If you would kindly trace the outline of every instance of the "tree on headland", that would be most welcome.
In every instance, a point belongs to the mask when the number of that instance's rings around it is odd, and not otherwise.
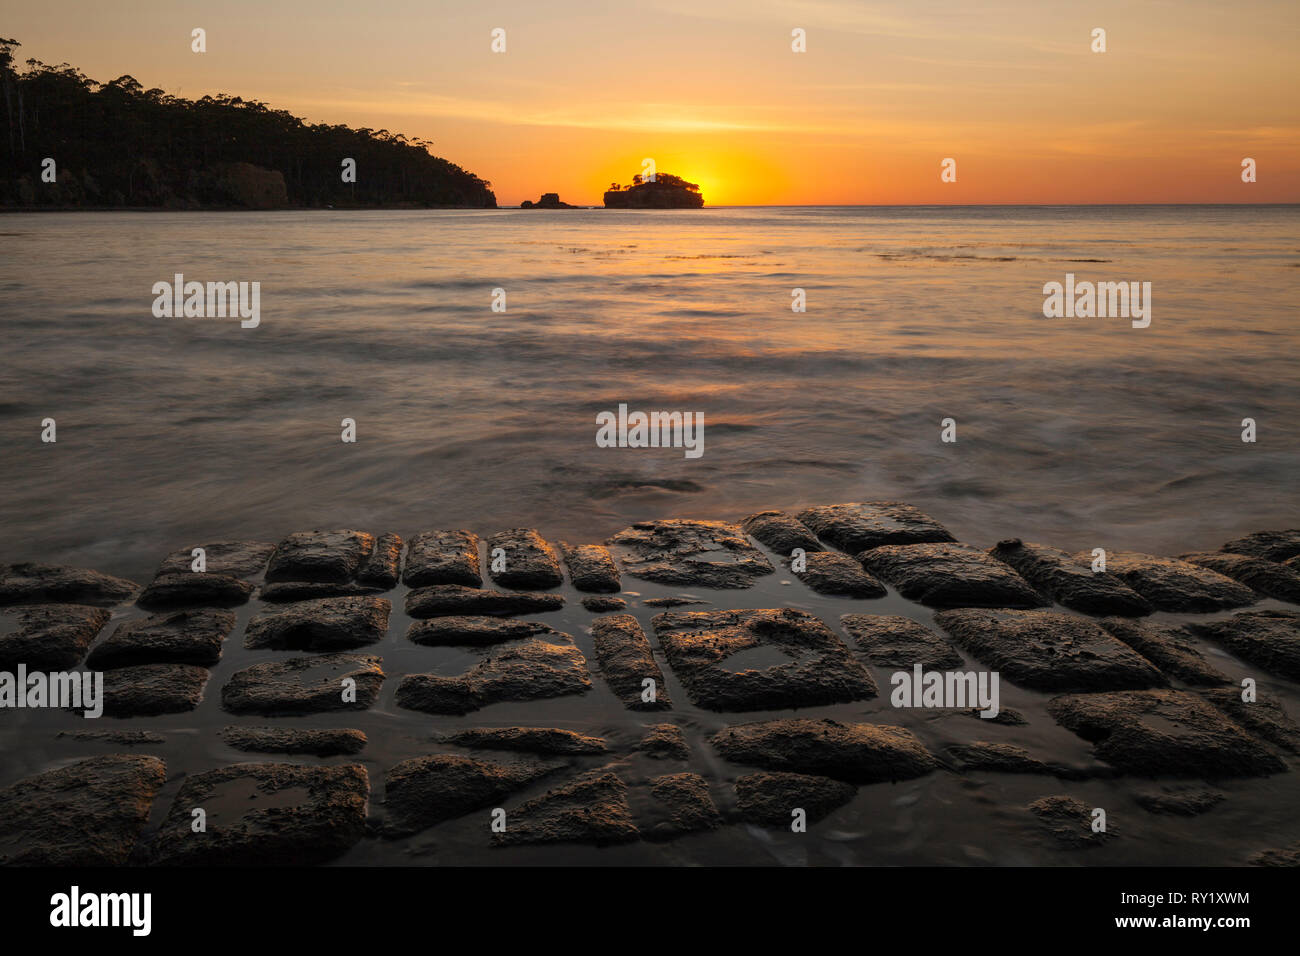
[[[6,150],[0,158],[0,205],[157,206],[175,208],[239,205],[229,184],[243,175],[284,177],[279,194],[292,206],[496,206],[490,183],[431,153],[432,143],[385,130],[353,129],[343,125],[314,124],[263,103],[217,92],[192,101],[144,85],[128,74],[100,84],[67,64],[50,66],[31,59],[21,74],[13,66],[18,41],[0,38],[0,83],[5,101]],[[53,184],[41,181],[41,163],[46,156],[56,159],[58,177]],[[356,183],[344,182],[340,172],[344,159],[356,161]]]

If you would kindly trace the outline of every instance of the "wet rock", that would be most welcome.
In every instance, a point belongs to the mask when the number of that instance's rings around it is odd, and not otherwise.
[[[285,650],[325,651],[355,648],[380,642],[386,634],[391,605],[388,600],[374,597],[334,597],[296,603],[274,610],[264,610],[250,621],[245,632],[244,646],[249,649],[270,648]]]
[[[1023,542],[1019,539],[1009,539],[998,543],[988,554],[1010,566],[1042,594],[1065,607],[1087,614],[1135,617],[1149,614],[1154,610],[1149,602],[1114,575],[1104,572],[1099,573],[1079,564],[1066,552],[1038,544]]]
[[[632,615],[622,614],[598,619],[593,625],[592,634],[601,672],[611,689],[629,710],[657,710],[670,709],[671,705],[663,674],[655,660],[652,649],[639,623]],[[642,683],[647,679],[654,680],[654,700],[643,700],[645,689]]]
[[[902,616],[882,615],[848,614],[841,617],[842,626],[874,665],[881,667],[911,668],[919,662],[925,671],[958,668],[964,663],[961,655],[941,636],[919,622]]]
[[[273,543],[253,541],[221,541],[197,546],[204,549],[205,573],[230,576],[245,579],[253,578],[263,572],[275,548]],[[192,547],[180,549],[168,555],[158,569],[158,575],[198,573],[193,571],[194,556]]]
[[[12,672],[22,663],[31,671],[64,671],[76,666],[82,659],[90,645],[111,616],[105,609],[78,605],[49,604],[29,606],[0,613],[0,670]]]
[[[1251,556],[1222,552],[1202,552],[1182,555],[1182,560],[1204,567],[1242,583],[1261,595],[1293,603],[1300,603],[1300,574],[1286,565]]]
[[[618,592],[621,587],[620,578],[611,554],[606,547],[598,545],[585,545],[573,546],[561,541],[560,547],[574,587],[583,592]]]
[[[179,663],[211,667],[220,661],[223,643],[235,625],[235,615],[227,610],[185,610],[124,622],[106,639],[97,645],[86,660],[86,667],[92,670],[103,670],[140,664]]]
[[[567,784],[531,800],[508,812],[505,832],[493,834],[494,845],[509,845],[572,842],[601,846],[636,841],[639,836],[628,802],[626,785],[612,772],[596,771],[579,777]]]
[[[1296,681],[1300,680],[1300,612],[1262,610],[1239,613],[1224,620],[1188,623],[1187,628],[1198,636],[1219,643],[1235,655],[1270,672]]]
[[[1165,686],[1166,679],[1151,663],[1090,620],[1058,612],[968,608],[937,612],[934,621],[984,664],[1020,686],[1047,691],[1082,690],[1111,690]]]
[[[299,532],[292,534],[278,544],[270,560],[266,575],[266,582],[307,582],[343,584],[352,582],[370,555],[375,543],[372,534],[353,530]]]
[[[1045,606],[1050,603],[1007,565],[968,545],[941,543],[881,546],[858,555],[858,559],[870,571],[896,587],[903,597],[932,607],[1006,607],[1029,608]]]
[[[863,570],[860,564],[845,555],[833,552],[815,552],[806,555],[806,570],[796,573],[802,582],[813,590],[821,594],[862,598],[880,598],[887,594],[886,588],[878,581]]]
[[[703,777],[694,773],[677,773],[654,777],[649,781],[651,794],[658,808],[667,818],[654,820],[641,828],[645,839],[654,841],[669,840],[687,834],[715,829],[721,825],[722,819],[711,796],[708,785]]]
[[[534,590],[558,587],[563,582],[558,555],[553,547],[541,537],[536,530],[528,528],[517,528],[503,531],[491,537],[488,542],[489,572],[496,583],[505,588]],[[496,560],[492,557],[498,548],[504,552],[505,569],[501,571],[492,570]]]
[[[1165,622],[1138,622],[1117,618],[1108,618],[1099,622],[1107,631],[1160,668],[1162,672],[1177,678],[1187,684],[1206,686],[1220,685],[1228,681],[1227,677],[1209,662],[1190,638],[1190,633],[1182,626]]]
[[[1261,866],[1295,867],[1300,866],[1300,841],[1287,847],[1281,848],[1274,848],[1258,852],[1250,857],[1248,862],[1252,865]]]
[[[117,745],[134,746],[153,745],[163,743],[167,740],[164,735],[150,731],[61,731],[55,737],[109,743]]]
[[[443,742],[474,749],[487,749],[512,751],[551,755],[587,755],[607,752],[608,748],[604,739],[557,728],[509,727],[505,728],[472,728],[447,735],[442,738]]]
[[[770,510],[752,514],[742,520],[741,526],[744,531],[777,553],[788,558],[794,549],[799,548],[808,553],[823,551],[822,546],[810,529],[792,516],[782,511]]]
[[[479,567],[479,536],[466,530],[436,530],[419,534],[410,542],[403,579],[405,584],[413,588],[441,585],[460,585],[478,589],[482,583]]]
[[[827,719],[783,719],[728,726],[712,738],[712,744],[720,755],[733,762],[774,770],[825,776],[850,783],[861,784],[909,779],[925,775],[938,768],[938,761],[910,732],[901,727],[864,723],[842,723]]]
[[[554,640],[533,639],[494,650],[464,675],[449,677],[432,674],[412,674],[403,678],[397,689],[396,700],[399,707],[431,713],[462,715],[499,702],[546,699],[587,692],[592,687],[585,668],[585,658],[567,635],[551,631]]]
[[[441,616],[470,615],[507,616],[556,610],[563,606],[563,596],[552,594],[509,593],[448,584],[425,587],[408,592],[406,599],[406,614],[414,618],[428,618]]]
[[[797,518],[818,536],[840,550],[852,554],[886,545],[902,545],[937,542],[951,542],[955,540],[937,521],[910,505],[898,502],[878,501],[861,503],[849,503],[816,507],[801,512]]]
[[[341,856],[364,836],[370,781],[362,765],[309,766],[275,763],[245,763],[187,776],[150,849],[153,864],[167,866],[298,866],[320,864]],[[206,833],[194,833],[191,827],[195,807],[206,810]]]
[[[627,603],[623,598],[600,596],[590,596],[582,599],[582,604],[584,608],[593,613],[606,613],[620,611],[626,608]]]
[[[228,746],[242,751],[296,754],[307,754],[320,757],[358,754],[368,741],[364,732],[354,729],[291,729],[283,728],[227,726],[221,732],[221,737]]]
[[[667,608],[683,606],[700,605],[705,605],[710,602],[691,598],[677,597],[666,597],[664,598],[658,598],[646,599],[642,601],[643,606],[658,608]]]
[[[403,542],[399,535],[392,533],[385,533],[376,538],[369,556],[356,575],[357,584],[388,590],[398,585],[399,571]]]
[[[62,603],[109,607],[125,602],[139,587],[136,583],[88,569],[33,563],[0,564],[0,605]]]
[[[1057,843],[1066,848],[1079,849],[1101,845],[1115,835],[1112,828],[1099,832],[1092,831],[1092,807],[1077,799],[1062,795],[1055,795],[1041,798],[1029,804],[1028,808],[1038,819],[1045,829]]]
[[[821,620],[804,612],[788,608],[780,609],[672,612],[657,615],[652,622],[672,668],[696,705],[715,711],[778,709],[850,702],[876,696],[877,689],[871,675]],[[729,670],[729,657],[762,647],[790,660],[759,669]]]
[[[689,758],[690,754],[684,733],[681,728],[673,724],[663,723],[651,725],[646,728],[646,732],[635,749],[654,759],[669,759],[684,760]]]
[[[186,572],[158,575],[140,595],[136,603],[141,607],[149,609],[160,609],[186,607],[234,607],[247,603],[255,588],[253,584],[243,579],[211,572],[197,573]]]
[[[165,781],[165,763],[156,757],[115,754],[94,757],[26,778],[0,791],[0,865],[79,867],[125,865],[148,819],[153,800]]]
[[[1093,743],[1096,757],[1124,772],[1139,776],[1202,777],[1261,776],[1285,771],[1285,765],[1264,746],[1213,707],[1187,691],[1155,690],[1073,695],[1055,698],[1047,704],[1049,713],[1060,725]]]
[[[1221,551],[1246,555],[1277,562],[1286,561],[1294,557],[1300,556],[1300,529],[1255,532],[1222,545]]]
[[[1201,788],[1177,788],[1165,787],[1159,790],[1145,790],[1134,794],[1135,801],[1144,809],[1153,814],[1184,816],[1195,816],[1208,811],[1226,799],[1226,794],[1220,791]]]
[[[149,716],[193,711],[201,701],[204,688],[210,676],[206,668],[188,664],[148,664],[115,668],[104,673],[103,712],[107,716],[121,718]]]
[[[851,801],[858,789],[851,784],[817,775],[782,772],[760,772],[739,777],[735,783],[737,799],[737,815],[742,821],[770,827],[789,828],[793,819],[792,812],[797,809],[803,809],[808,823],[817,822]]]
[[[408,630],[407,639],[417,644],[429,646],[485,646],[529,638],[552,630],[544,624],[483,616],[453,616],[414,621]]]
[[[621,563],[624,572],[638,578],[664,584],[725,589],[749,588],[756,578],[774,572],[773,567],[762,553],[752,546],[738,525],[725,522],[676,519],[637,522],[608,540],[611,550]]]
[[[1010,708],[1002,707],[997,715],[993,717],[984,717],[979,708],[971,708],[960,712],[966,716],[980,720],[985,720],[991,723],[1008,726],[1026,726],[1030,723],[1020,712]]]
[[[381,668],[382,658],[344,654],[328,654],[314,657],[293,658],[256,664],[235,673],[222,689],[222,707],[229,712],[239,714],[257,714],[267,716],[305,714],[345,710],[366,710],[377,700],[385,675]],[[344,680],[355,681],[355,700],[345,700]]]
[[[1066,779],[1083,779],[1088,775],[1080,770],[1056,763],[1048,763],[1035,758],[1026,750],[1018,746],[1002,743],[977,741],[967,744],[950,746],[946,751],[960,763],[962,772],[979,771],[989,771],[1005,773],[1036,774],[1050,775]]]
[[[472,812],[495,807],[508,795],[561,768],[564,764],[527,761],[499,763],[457,755],[438,754],[405,760],[393,767],[386,776],[386,806],[390,817],[385,833],[392,836],[412,834],[437,824]]]
[[[1181,560],[1125,551],[1107,551],[1106,569],[1137,592],[1158,610],[1177,612],[1209,612],[1244,606],[1255,602],[1258,598],[1249,588],[1215,571]],[[1089,551],[1075,554],[1076,564],[1090,567],[1093,558]]]
[[[1268,699],[1258,699],[1248,703],[1242,700],[1240,688],[1226,687],[1200,692],[1202,696],[1240,726],[1262,739],[1295,754],[1300,754],[1300,729],[1278,702]]]

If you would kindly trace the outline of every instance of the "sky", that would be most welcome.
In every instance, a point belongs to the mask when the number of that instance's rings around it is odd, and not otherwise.
[[[922,0],[876,3],[841,0],[665,0],[613,3],[608,0],[365,0],[224,0],[123,0],[111,3],[46,0],[5,11],[0,34],[22,42],[18,58],[71,64],[101,82],[129,73],[145,85],[190,98],[221,91],[288,110],[308,120],[388,130],[431,140],[436,153],[492,182],[499,204],[510,205],[553,191],[572,204],[598,204],[610,182],[628,183],[650,157],[658,170],[698,183],[709,205],[1004,203],[1300,202],[1300,4],[1293,0],[1127,0],[1120,2]],[[205,29],[207,52],[191,52],[191,30]],[[1255,159],[1257,182],[1242,183],[1242,159]],[[944,159],[955,159],[956,182],[940,181]],[[1105,29],[1106,53],[1092,52],[1095,28]],[[492,52],[492,30],[505,30],[505,52]],[[807,52],[792,51],[793,30],[805,31]]]

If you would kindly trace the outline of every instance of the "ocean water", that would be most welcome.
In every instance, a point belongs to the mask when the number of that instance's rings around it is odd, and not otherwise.
[[[19,214],[0,217],[0,559],[82,564],[145,581],[171,549],[234,536],[270,539],[313,527],[413,533],[430,528],[536,526],[551,539],[598,541],[639,519],[669,516],[738,518],[756,509],[896,497],[932,513],[961,539],[984,547],[1013,534],[1069,549],[1130,548],[1165,553],[1210,548],[1249,530],[1297,525],[1299,207],[1027,208],[711,209],[684,212],[544,211]],[[694,705],[671,667],[663,675],[674,709],[661,717],[628,711],[596,672],[590,693],[435,718],[396,707],[401,674],[462,672],[478,658],[462,650],[412,645],[399,585],[386,638],[373,646],[390,678],[369,711],[293,718],[235,718],[221,709],[220,690],[236,671],[287,652],[243,648],[241,634],[261,602],[243,606],[196,711],[96,723],[53,709],[8,711],[0,722],[0,784],[124,746],[59,735],[82,730],[160,730],[164,742],[136,750],[165,758],[169,780],[154,803],[144,840],[160,825],[187,774],[257,758],[220,740],[226,724],[360,728],[370,737],[361,755],[302,762],[362,763],[371,775],[371,819],[384,820],[383,782],[396,762],[441,748],[434,734],[480,726],[556,726],[607,738],[610,754],[573,759],[576,769],[614,768],[640,815],[652,776],[687,769],[705,776],[722,811],[734,807],[734,780],[751,770],[719,759],[708,740],[731,722],[799,716],[903,725],[944,761],[949,747],[978,740],[1009,743],[1091,774],[1083,782],[1030,774],[940,772],[907,782],[860,787],[854,799],[802,835],[740,824],[663,843],[489,849],[484,814],[470,814],[403,841],[366,836],[338,862],[346,864],[1235,864],[1300,837],[1300,776],[1209,782],[1227,798],[1209,814],[1191,819],[1140,812],[1132,794],[1178,784],[1113,776],[1045,710],[1051,695],[1001,683],[1001,705],[1027,717],[1023,728],[889,704],[890,669],[871,667],[880,697],[806,710],[715,714]],[[796,606],[838,628],[841,613],[904,614],[933,627],[933,612],[896,595],[868,602],[814,595],[781,569],[744,591],[692,593],[715,608]],[[1082,280],[1152,282],[1151,326],[1135,330],[1128,319],[1044,319],[1042,286],[1070,272]],[[152,285],[179,272],[196,281],[260,281],[260,326],[242,330],[237,319],[154,318]],[[704,413],[704,454],[595,446],[597,413],[629,408]],[[1062,792],[1106,809],[1120,838],[1085,853],[1055,847],[1025,805]],[[1226,674],[1258,677],[1261,696],[1300,716],[1298,688],[1198,639],[1203,655]],[[683,728],[691,757],[679,765],[634,752],[646,724],[664,718]],[[595,668],[590,616],[566,582],[564,608],[532,617],[570,635]],[[681,589],[624,578],[629,609],[652,636],[650,598],[682,594]],[[555,778],[508,799],[510,808],[560,782]],[[356,419],[358,442],[339,441],[342,418]],[[40,442],[42,418],[57,420],[57,443]],[[146,612],[122,605],[105,631]],[[942,418],[956,420],[957,442],[940,442]],[[1258,442],[1240,441],[1245,417],[1257,420]],[[807,313],[790,311],[793,288],[806,290]],[[507,312],[492,312],[492,289],[505,289]],[[1156,614],[1169,623],[1207,616]]]
[[[635,520],[665,516],[737,518],[757,509],[896,497],[934,514],[961,538],[983,546],[1016,535],[1066,548],[1119,547],[1170,553],[1211,547],[1248,530],[1296,523],[1300,456],[1300,355],[1295,296],[1300,275],[1300,207],[727,208],[675,211],[487,211],[17,214],[0,217],[0,559],[69,562],[145,577],[169,549],[216,538],[278,535],[319,526],[401,531],[464,526],[483,532],[524,524],[570,540],[600,540]],[[597,448],[595,416],[620,405],[704,414],[705,454],[689,460],[680,449]],[[1153,319],[1145,330],[1122,318],[1044,319],[1042,286],[1069,273],[1090,281],[1150,281]],[[152,284],[180,272],[189,280],[261,282],[261,325],[244,330],[234,318],[154,318]],[[342,418],[357,421],[357,443],[340,441]],[[41,421],[57,420],[57,443],[41,443]],[[1258,442],[1241,441],[1243,417],[1257,421]],[[955,419],[957,442],[940,442],[942,419]],[[792,289],[805,289],[807,312],[792,312]],[[492,289],[505,289],[506,312],[492,312]]]

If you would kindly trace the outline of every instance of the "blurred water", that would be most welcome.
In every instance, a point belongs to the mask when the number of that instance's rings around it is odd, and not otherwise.
[[[1213,547],[1247,530],[1296,524],[1300,361],[1294,307],[1300,263],[1300,207],[737,208],[676,211],[517,211],[11,214],[0,218],[0,560],[55,560],[145,578],[169,549],[226,536],[272,538],[311,527],[358,527],[377,532],[465,526],[483,533],[526,523],[557,539],[599,540],[636,519],[666,516],[737,517],[762,508],[895,496],[919,506],[977,545],[1015,534],[1070,549],[1101,545],[1167,552]],[[261,281],[261,326],[245,331],[236,319],[153,318],[151,285],[179,271],[188,279]],[[1081,279],[1153,283],[1152,326],[1134,330],[1127,319],[1044,319],[1042,285],[1069,272]],[[705,455],[687,460],[679,449],[597,449],[595,415],[624,402],[634,409],[703,412]],[[957,419],[958,443],[939,442],[942,418]],[[57,444],[40,442],[42,418],[58,420]],[[343,417],[358,421],[358,443],[339,441]],[[1240,441],[1242,418],[1258,420],[1258,443]],[[506,289],[508,311],[491,312],[492,288]],[[807,313],[790,311],[794,287],[806,289]]]

